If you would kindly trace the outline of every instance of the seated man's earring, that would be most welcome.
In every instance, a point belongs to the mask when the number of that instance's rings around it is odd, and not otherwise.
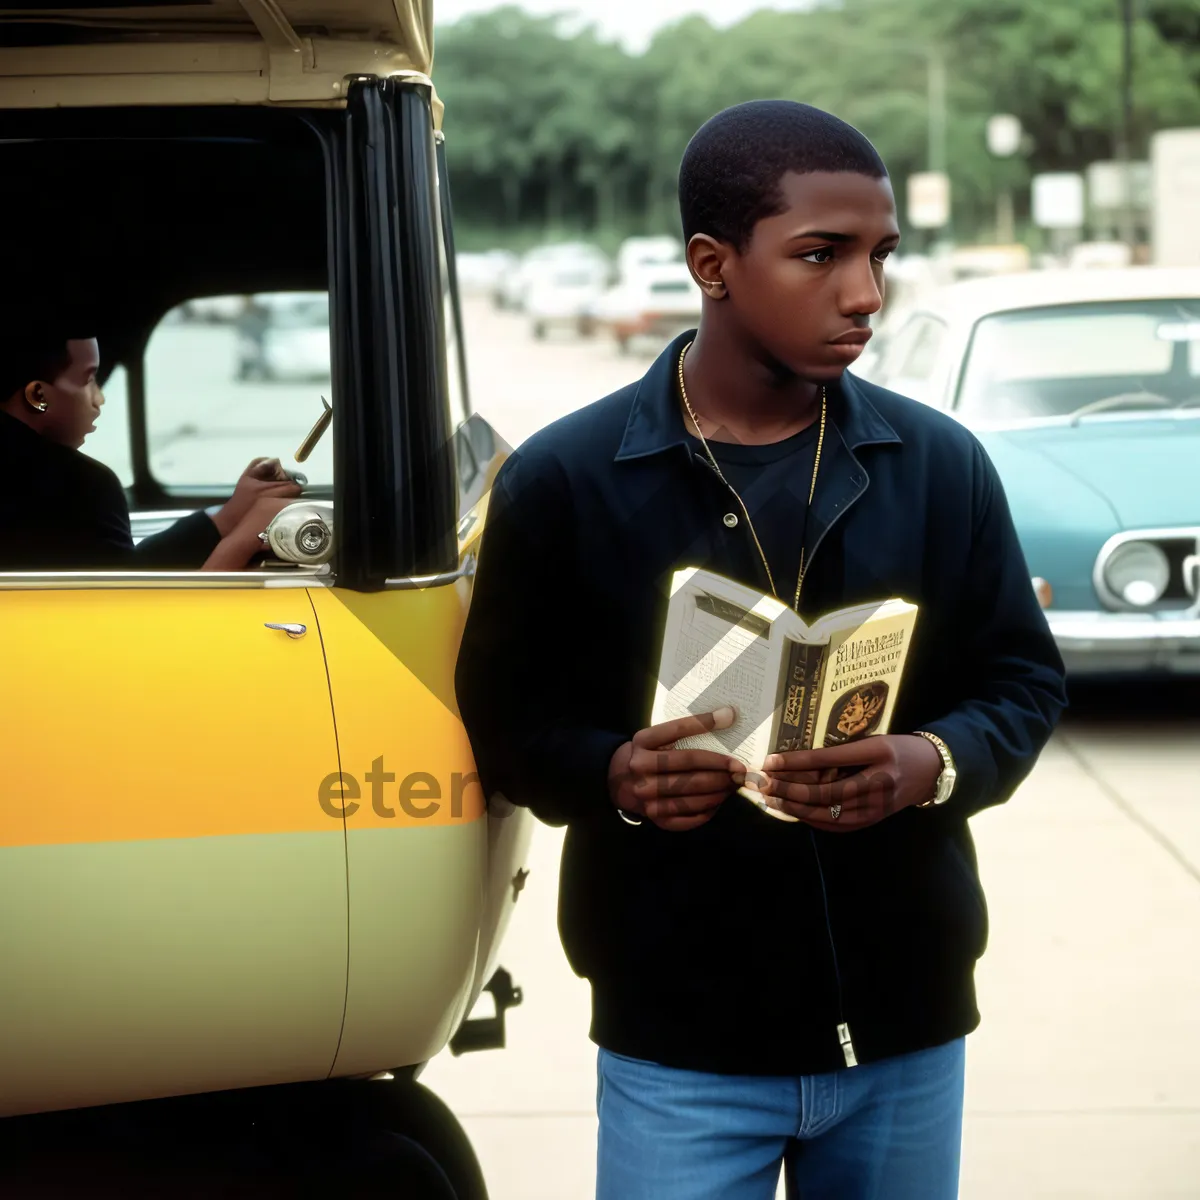
[[[723,281],[716,281],[710,282],[706,285],[710,296],[714,298],[718,298],[724,295],[726,290]]]
[[[44,412],[48,409],[48,404],[43,395],[40,391],[36,393],[37,399],[30,397],[28,393],[26,397],[31,406],[39,412]]]

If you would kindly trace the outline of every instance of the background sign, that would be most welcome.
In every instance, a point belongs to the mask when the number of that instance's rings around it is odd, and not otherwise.
[[[936,229],[944,227],[948,223],[950,214],[950,187],[948,175],[941,172],[926,172],[909,175],[907,189],[908,196],[907,213],[909,222],[915,229]]]
[[[1034,176],[1032,183],[1033,216],[1035,224],[1044,229],[1081,229],[1085,222],[1085,192],[1083,176],[1075,173],[1047,173]]]

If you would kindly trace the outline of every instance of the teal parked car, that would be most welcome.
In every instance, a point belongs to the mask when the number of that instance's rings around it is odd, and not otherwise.
[[[940,408],[971,427],[983,442],[1002,477],[1035,587],[1072,677],[1200,674],[1200,269],[1134,268],[1112,270],[1038,271],[960,282],[930,292],[878,333],[871,358],[857,373],[883,386]]]

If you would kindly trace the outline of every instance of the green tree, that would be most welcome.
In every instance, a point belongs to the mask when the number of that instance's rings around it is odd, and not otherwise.
[[[675,184],[680,157],[695,128],[724,106],[760,96],[798,99],[834,111],[866,132],[889,163],[903,212],[905,177],[930,165],[930,49],[945,65],[944,141],[959,239],[987,234],[998,187],[1022,188],[1036,171],[1075,170],[1112,155],[1120,121],[1121,20],[1117,0],[1074,0],[1066,5],[1040,0],[832,0],[806,12],[759,11],[726,31],[693,17],[661,30],[643,55],[632,56],[587,28],[568,30],[557,18],[533,17],[510,5],[437,30],[434,75],[446,107],[447,152],[452,166],[456,206],[469,223],[512,235],[526,226],[583,230],[615,236],[617,231],[678,229]],[[1134,119],[1134,152],[1143,155],[1150,132],[1161,127],[1200,124],[1200,5],[1194,0],[1136,0]],[[986,119],[1000,111],[1017,114],[1028,133],[1027,151],[1009,163],[995,162],[985,146]]]

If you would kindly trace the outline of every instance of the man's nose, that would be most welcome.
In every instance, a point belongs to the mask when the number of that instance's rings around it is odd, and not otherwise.
[[[861,265],[856,263],[849,267],[840,298],[842,315],[848,317],[859,315],[872,315],[880,311],[883,302],[882,289],[874,271],[869,263]]]

